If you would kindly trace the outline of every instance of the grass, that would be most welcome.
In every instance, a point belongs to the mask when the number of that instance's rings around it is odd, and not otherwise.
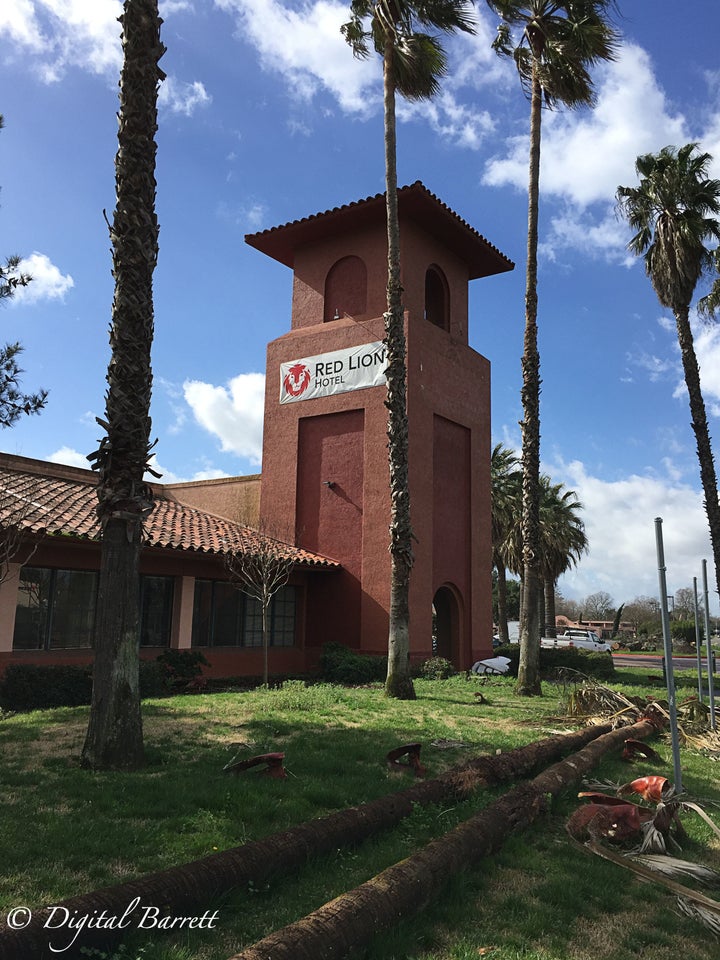
[[[390,773],[383,762],[386,751],[404,742],[421,741],[423,761],[433,776],[474,755],[515,747],[563,729],[562,688],[545,683],[542,698],[516,698],[511,679],[495,678],[482,688],[487,704],[476,703],[477,682],[458,677],[443,681],[416,681],[416,702],[389,701],[379,687],[358,689],[288,683],[280,690],[188,696],[144,702],[147,766],[137,774],[93,773],[80,769],[78,759],[87,723],[87,708],[68,708],[6,717],[0,720],[0,799],[2,805],[0,913],[20,904],[41,905],[229,848],[341,808],[357,804],[408,786],[407,776]],[[718,956],[718,945],[704,928],[677,914],[671,896],[580,850],[567,839],[563,823],[577,803],[572,793],[557,802],[551,816],[507,841],[498,855],[451,882],[442,896],[419,916],[378,938],[355,960],[464,960],[486,955],[496,960],[668,959],[681,938],[685,960],[709,960]],[[360,845],[308,863],[299,873],[239,890],[215,904],[220,922],[212,933],[151,934],[150,942],[134,937],[118,956],[130,960],[220,960],[397,862],[491,801],[497,793],[483,791],[466,803],[418,809],[398,827]],[[698,752],[683,750],[683,781],[688,793],[720,801],[716,765]],[[236,777],[221,772],[231,758],[279,750],[285,751],[288,780],[275,782],[251,771]],[[685,857],[720,866],[720,846],[700,819],[685,818],[691,838]],[[666,762],[659,772],[607,758],[596,777],[621,782],[650,771],[672,776],[669,745],[655,743]],[[647,685],[648,670],[623,670],[615,687],[634,694],[660,693]],[[678,698],[693,692],[696,680],[678,675]]]

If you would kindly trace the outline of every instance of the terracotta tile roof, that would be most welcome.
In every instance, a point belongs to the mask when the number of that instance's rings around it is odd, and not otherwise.
[[[26,532],[54,537],[69,537],[86,540],[99,540],[100,528],[96,513],[96,477],[92,472],[23,458],[3,458],[14,462],[10,469],[0,461],[0,524],[19,523]],[[245,526],[165,498],[160,485],[155,485],[156,504],[145,526],[147,546],[212,554],[221,554],[239,549],[249,552],[272,539]],[[283,544],[288,554],[294,556],[298,565],[318,569],[339,569],[337,562],[295,547]]]
[[[515,269],[514,263],[426,187],[420,180],[398,189],[399,214],[416,220],[468,264],[471,280]],[[372,196],[245,236],[246,243],[289,267],[294,267],[295,250],[299,247],[343,230],[385,221],[385,193]]]

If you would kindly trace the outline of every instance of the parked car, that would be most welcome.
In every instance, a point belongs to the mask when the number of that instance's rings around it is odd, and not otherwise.
[[[495,675],[507,673],[511,662],[509,658],[502,656],[498,656],[478,661],[472,665],[471,672],[476,675]]]
[[[555,649],[571,647],[597,652],[611,652],[613,646],[609,642],[600,640],[594,631],[575,628],[569,628],[556,638],[546,637],[541,638],[541,647],[548,649]]]

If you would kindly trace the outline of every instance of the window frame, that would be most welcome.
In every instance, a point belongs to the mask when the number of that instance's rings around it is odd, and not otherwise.
[[[240,589],[232,586],[229,581],[205,578],[196,578],[193,608],[193,622],[191,644],[193,649],[214,649],[255,650],[262,649],[262,634],[260,602]],[[298,589],[295,584],[286,584],[273,595],[270,606],[270,647],[288,649],[297,646],[297,625]],[[230,586],[238,595],[235,638],[235,643],[219,643],[215,641],[216,608],[215,598],[218,585],[222,587]],[[198,584],[211,586],[209,625],[207,632],[208,642],[202,644],[196,643],[196,617]],[[282,622],[280,636],[276,638],[278,622]],[[289,606],[292,613],[286,613]],[[290,597],[286,591],[292,591]],[[284,642],[276,642],[280,638]]]
[[[21,567],[18,576],[18,598],[16,602],[12,650],[27,652],[51,652],[84,650],[94,651],[93,644],[100,576],[99,571],[85,568],[42,566],[29,564]],[[175,577],[170,575],[152,574],[140,574],[140,600],[138,646],[144,649],[168,649],[171,645],[174,614]],[[58,578],[66,574],[92,577],[94,582],[91,591],[90,610],[86,610],[89,622],[88,632],[89,640],[84,644],[59,645],[53,642],[53,631],[58,613]],[[16,636],[18,629],[18,610],[21,605],[19,596],[25,576],[26,571],[39,571],[47,576],[47,597],[45,601],[46,608],[38,625],[38,637],[39,643],[35,646],[16,646]],[[165,609],[164,613],[167,617],[167,639],[163,646],[144,644],[142,640],[145,629],[145,616],[146,585],[148,580],[163,580],[170,583],[169,597],[165,601]]]

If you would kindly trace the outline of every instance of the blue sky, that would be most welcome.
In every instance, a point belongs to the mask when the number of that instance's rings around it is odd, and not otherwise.
[[[323,0],[169,0],[161,5],[167,79],[161,92],[157,169],[160,260],[156,273],[153,424],[158,468],[169,481],[259,472],[265,343],[288,330],[292,272],[244,244],[244,235],[383,191],[381,65],[356,61],[338,33],[349,4]],[[622,48],[617,62],[596,70],[596,110],[544,114],[539,315],[542,378],[543,469],[579,493],[591,550],[560,587],[575,600],[602,589],[618,603],[658,592],[654,517],[663,517],[669,593],[690,584],[710,551],[687,403],[672,317],[661,309],[641,266],[627,257],[627,230],[614,216],[616,186],[633,184],[636,155],[694,139],[716,158],[712,174],[720,178],[720,4],[706,0],[653,0],[651,17],[643,3],[620,0]],[[3,451],[84,466],[100,435],[94,416],[103,414],[112,285],[108,236],[102,213],[114,209],[117,88],[121,59],[117,0],[3,0],[0,10],[0,111],[6,119],[0,138],[0,255],[21,254],[35,279],[2,313],[2,337],[24,341],[25,388],[50,390],[47,410],[1,435]],[[399,182],[421,181],[517,263],[514,272],[471,285],[471,345],[492,361],[493,438],[518,448],[524,301],[528,106],[512,67],[489,50],[496,20],[481,2],[476,36],[449,40],[450,72],[435,102],[399,106]],[[720,332],[697,325],[697,347],[711,430],[720,444]]]

